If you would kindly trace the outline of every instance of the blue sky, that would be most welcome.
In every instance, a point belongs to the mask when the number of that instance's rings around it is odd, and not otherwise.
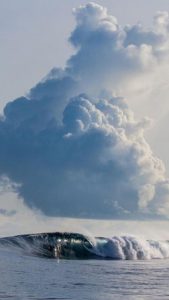
[[[24,94],[44,76],[54,66],[63,66],[72,49],[68,43],[67,38],[74,25],[74,19],[72,15],[72,9],[80,4],[84,4],[89,1],[70,0],[16,0],[12,1],[8,0],[0,0],[0,40],[1,45],[0,66],[0,110],[3,107],[5,102],[16,97]],[[104,5],[108,8],[110,13],[116,16],[122,25],[128,23],[132,24],[141,21],[146,25],[152,24],[152,18],[156,11],[161,10],[169,10],[169,4],[168,0],[152,0],[148,1],[132,0],[108,0],[96,2]]]

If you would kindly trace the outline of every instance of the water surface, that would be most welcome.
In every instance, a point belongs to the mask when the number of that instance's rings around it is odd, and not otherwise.
[[[169,299],[169,259],[133,260],[64,260],[50,259],[30,256],[10,249],[0,249],[0,272],[1,276],[0,285],[0,299],[46,299],[64,299],[81,300],[85,299],[90,300],[95,299],[99,300],[122,299],[157,299]]]

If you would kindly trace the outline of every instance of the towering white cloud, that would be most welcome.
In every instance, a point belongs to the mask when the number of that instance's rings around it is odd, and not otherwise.
[[[154,27],[146,30],[140,23],[133,26],[128,25],[124,27],[120,26],[115,18],[107,13],[106,9],[94,3],[89,3],[88,5],[82,6],[74,11],[77,23],[75,30],[71,34],[70,40],[77,49],[77,53],[70,58],[68,62],[68,69],[71,74],[82,81],[81,84],[94,92],[98,92],[98,86],[103,89],[107,88],[113,90],[119,91],[127,85],[137,85],[141,86],[139,80],[143,74],[143,81],[147,73],[148,77],[156,72],[161,64],[166,64],[166,60],[169,61],[169,16],[167,12],[159,12],[154,18]],[[92,76],[92,82],[90,79]],[[134,80],[136,75],[136,80]]]
[[[53,69],[47,77],[30,91],[28,96],[17,99],[7,104],[4,110],[4,115],[0,122],[0,176],[6,176],[13,182],[17,183],[16,189],[18,193],[30,207],[35,207],[50,215],[74,217],[109,218],[130,218],[148,216],[154,217],[161,216],[169,217],[169,181],[166,177],[163,163],[153,154],[151,149],[144,137],[144,130],[150,124],[148,119],[136,121],[132,112],[128,107],[123,98],[113,96],[113,92],[123,89],[124,85],[129,85],[147,74],[155,72],[158,66],[168,61],[169,33],[169,18],[167,13],[159,13],[154,20],[154,28],[146,31],[142,25],[128,26],[123,28],[119,26],[116,19],[108,14],[106,9],[94,3],[90,3],[74,11],[77,25],[71,35],[70,40],[77,49],[76,53],[68,60],[65,70]]]

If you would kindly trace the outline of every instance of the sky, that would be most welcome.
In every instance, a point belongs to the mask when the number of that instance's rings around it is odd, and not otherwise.
[[[85,1],[23,0],[7,1],[0,0],[0,37],[1,41],[0,60],[0,107],[2,115],[0,121],[0,173],[1,179],[0,212],[2,220],[1,230],[2,234],[10,232],[11,224],[15,224],[15,231],[28,230],[40,223],[43,227],[49,228],[62,219],[72,220],[76,218],[85,225],[87,219],[96,220],[133,220],[167,220],[169,216],[169,162],[168,155],[169,143],[167,137],[169,106],[168,102],[169,86],[167,80],[168,76],[169,52],[169,1],[124,1],[100,1],[89,3]],[[32,227],[28,221],[32,218]]]
[[[59,67],[64,65],[66,60],[74,49],[68,44],[67,38],[72,30],[75,23],[72,13],[72,9],[80,4],[88,3],[88,1],[70,0],[65,0],[61,1],[57,0],[16,0],[12,1],[8,0],[0,0],[0,40],[1,44],[0,55],[0,107],[1,111],[6,102],[12,99],[24,94],[43,77],[47,74],[49,70],[55,66]],[[169,5],[168,0],[153,0],[148,1],[132,0],[115,0],[99,1],[96,2],[107,7],[110,13],[114,15],[118,18],[120,24],[124,25],[128,23],[133,24],[140,21],[149,26],[151,25],[153,16],[158,10],[169,10]]]

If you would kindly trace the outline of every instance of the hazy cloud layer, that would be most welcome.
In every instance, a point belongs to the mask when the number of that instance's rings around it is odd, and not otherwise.
[[[118,90],[125,84],[130,84],[137,77],[151,73],[168,60],[169,40],[169,17],[167,13],[159,13],[154,19],[154,28],[146,31],[142,25],[128,26],[121,28],[114,17],[108,15],[106,9],[93,3],[91,3],[74,11],[77,25],[70,38],[71,43],[77,48],[77,52],[68,60],[65,70],[53,69],[47,77],[33,88],[26,97],[22,97],[7,104],[4,110],[4,115],[0,121],[0,174],[3,179],[5,175],[13,182],[17,184],[15,188],[28,206],[38,208],[48,215],[74,217],[109,218],[130,218],[148,216],[169,216],[169,181],[166,177],[164,165],[152,152],[144,137],[144,129],[150,124],[148,119],[136,121],[132,112],[122,98],[113,96],[113,92]]]

